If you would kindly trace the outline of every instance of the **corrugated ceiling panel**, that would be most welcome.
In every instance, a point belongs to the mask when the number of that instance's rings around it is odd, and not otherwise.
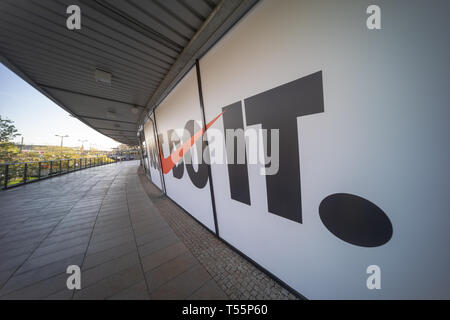
[[[185,47],[217,6],[220,0],[128,0],[0,0],[0,52],[3,61],[35,86],[77,117],[95,129],[119,141],[137,143],[135,132],[147,104],[168,75]],[[67,15],[66,10],[69,5],[79,5],[81,9],[81,30],[71,31],[66,28]],[[96,82],[94,76],[96,68],[112,74],[112,84],[108,85]],[[237,8],[241,1],[231,0],[229,4]],[[116,115],[111,117],[111,109],[116,110]],[[118,129],[129,131],[118,134]]]

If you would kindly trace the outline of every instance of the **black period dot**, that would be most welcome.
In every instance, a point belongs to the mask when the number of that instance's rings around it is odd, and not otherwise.
[[[345,242],[364,247],[375,247],[380,246],[386,243],[391,239],[393,232],[393,228],[390,220],[384,212],[377,206],[371,202],[361,197],[350,194],[340,193],[331,195],[323,199],[319,207],[319,214],[322,221],[326,228],[337,237]]]

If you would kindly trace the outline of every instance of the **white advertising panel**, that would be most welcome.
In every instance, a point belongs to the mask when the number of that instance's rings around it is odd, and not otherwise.
[[[268,0],[259,3],[200,60],[206,119],[207,123],[224,111],[222,118],[213,125],[218,130],[243,128],[246,134],[256,130],[259,144],[266,129],[271,147],[265,146],[266,157],[280,155],[268,164],[251,163],[250,140],[246,139],[246,160],[238,165],[212,164],[212,175],[220,236],[307,298],[343,299],[450,298],[449,249],[450,204],[448,200],[450,153],[449,149],[450,119],[448,80],[450,48],[445,30],[450,30],[447,1],[433,1],[433,5],[425,1],[376,1],[381,9],[381,30],[367,28],[367,1],[303,0],[288,1]],[[200,119],[197,98],[193,92],[194,75],[189,75],[189,81],[180,86],[157,112],[158,126],[167,130],[184,125],[186,119]],[[171,175],[165,180],[172,195],[178,202],[189,201],[189,211],[193,213],[206,206],[197,202],[209,198],[205,189],[196,190],[190,181],[176,186]]]
[[[160,166],[159,155],[157,146],[156,141],[154,121],[153,116],[144,123],[144,129],[145,143],[147,150],[147,156],[145,160],[147,161],[147,168],[149,168],[151,181],[159,188],[163,190],[160,173]]]
[[[168,196],[213,232],[215,231],[214,218],[211,199],[208,170],[206,163],[202,161],[202,156],[205,146],[204,142],[201,138],[202,118],[195,68],[190,70],[187,74],[156,109],[155,113],[160,145],[162,149],[162,165],[166,190]],[[190,145],[192,136],[199,136],[200,138]],[[182,149],[185,144],[189,144],[189,148]]]

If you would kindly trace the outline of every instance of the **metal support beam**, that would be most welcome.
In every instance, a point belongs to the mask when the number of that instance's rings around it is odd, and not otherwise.
[[[198,90],[200,106],[202,117],[203,131],[206,138],[205,140],[206,148],[209,152],[209,147],[207,135],[206,121],[203,96],[200,68],[199,62],[198,58],[195,62]],[[219,238],[219,227],[217,217],[215,198],[213,185],[213,181],[211,169],[211,165],[209,163],[207,166],[208,170],[209,182],[211,201],[213,211],[213,215],[215,227],[215,233]]]
[[[69,93],[77,95],[81,95],[84,96],[101,100],[123,104],[136,107],[138,108],[145,109],[145,107],[144,106],[128,102],[118,100],[109,98],[102,97],[94,95],[84,93],[62,88],[50,86],[43,84],[37,83],[37,85],[43,88],[60,91]]]
[[[117,21],[126,26],[138,32],[143,34],[151,39],[172,50],[179,53],[182,49],[180,45],[158,32],[135,19],[131,16],[126,13],[119,10],[114,7],[107,2],[103,0],[97,0],[91,1],[81,0],[82,4],[89,6],[102,13],[108,16],[112,17]]]
[[[115,120],[104,118],[95,117],[83,115],[76,114],[78,115],[74,115],[78,118],[82,118],[96,120],[106,121],[115,122],[131,124],[136,125],[136,123],[134,122],[125,121],[121,120]]]
[[[132,130],[126,130],[114,128],[104,128],[96,127],[96,130],[105,130],[114,131],[127,132],[131,132],[135,134],[136,134],[136,131]]]

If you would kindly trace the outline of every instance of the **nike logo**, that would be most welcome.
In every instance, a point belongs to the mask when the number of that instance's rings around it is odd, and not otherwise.
[[[164,158],[162,154],[162,150],[161,146],[158,141],[159,146],[161,163],[161,167],[164,174],[166,174],[170,172],[183,157],[186,152],[192,147],[197,140],[201,138],[205,131],[209,129],[214,123],[224,112],[222,112],[215,118],[206,125],[206,130],[203,130],[203,128],[197,132],[189,139],[182,144],[182,146],[177,149],[171,154],[168,157]]]

